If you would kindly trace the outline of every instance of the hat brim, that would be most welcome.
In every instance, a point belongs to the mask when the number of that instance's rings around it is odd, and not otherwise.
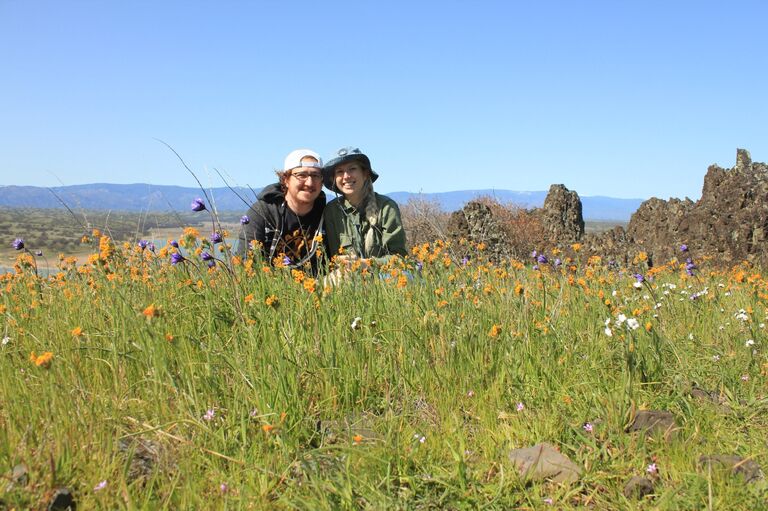
[[[370,171],[371,175],[371,181],[375,182],[379,176],[376,172],[372,170],[369,158],[364,154],[349,154],[337,157],[328,161],[323,168],[323,178],[325,187],[332,191],[337,191],[334,184],[335,168],[339,165],[353,160],[362,161]]]

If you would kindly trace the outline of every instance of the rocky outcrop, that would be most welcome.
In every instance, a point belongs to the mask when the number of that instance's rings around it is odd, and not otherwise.
[[[567,251],[571,244],[578,242],[584,246],[583,254],[594,255],[627,264],[640,252],[646,252],[649,265],[662,264],[680,256],[679,246],[686,243],[697,259],[709,255],[713,264],[730,265],[743,261],[766,263],[768,258],[768,166],[764,163],[753,163],[747,150],[737,149],[736,166],[727,170],[712,164],[705,175],[701,199],[695,202],[687,198],[663,200],[652,198],[644,202],[632,216],[626,230],[621,227],[597,234],[585,235],[581,201],[577,193],[561,185],[552,185],[542,208],[532,212],[545,233],[536,230],[535,237],[514,238],[515,228],[508,229],[509,218],[495,218],[491,208],[482,203],[470,202],[463,210],[453,213],[449,230],[453,237],[485,243],[495,259],[521,253],[521,244],[532,245],[527,250],[558,247]]]
[[[492,260],[498,261],[511,255],[510,246],[502,228],[488,205],[477,201],[471,201],[461,210],[453,212],[449,221],[448,228],[449,237],[455,240],[464,239],[477,243],[483,243],[486,247],[486,252]]]
[[[563,184],[553,184],[550,188],[540,212],[543,224],[549,235],[550,241],[556,244],[570,244],[582,240],[585,225],[582,212],[582,204],[577,192],[568,190]]]
[[[676,256],[679,245],[685,243],[699,256],[705,255],[720,263],[731,264],[746,260],[754,263],[765,258],[766,238],[768,231],[768,166],[763,163],[753,163],[747,150],[738,149],[736,165],[730,169],[724,169],[716,165],[710,166],[704,179],[701,199],[695,203],[689,200],[672,199],[665,201],[654,198],[643,203],[631,219],[627,231],[629,238],[651,256],[654,261],[665,262]]]

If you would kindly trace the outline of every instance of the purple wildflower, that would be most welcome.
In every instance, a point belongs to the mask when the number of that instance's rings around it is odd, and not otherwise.
[[[246,225],[250,223],[250,219],[247,215],[243,215],[240,219],[240,224],[242,225]]]
[[[178,249],[179,248],[179,244],[178,241],[174,240],[171,240],[169,244],[173,247]]]
[[[536,259],[538,255],[538,252],[535,250],[533,250],[531,254],[531,258]]]
[[[170,258],[171,264],[175,265],[179,263],[184,261],[185,259],[180,253],[174,252],[176,253],[172,253]]]
[[[221,234],[218,232],[213,232],[210,237],[211,242],[215,244],[217,243],[221,243],[223,239]]]
[[[546,264],[548,263],[548,259],[542,252],[537,258],[537,262],[540,264]]]
[[[35,253],[36,256],[41,257],[43,256],[43,254],[42,250],[37,250]]]
[[[554,262],[555,269],[561,266],[562,262],[560,258],[556,258]]]
[[[147,247],[151,252],[155,252],[155,250],[156,248],[154,243],[153,242],[149,242],[147,245]]]
[[[461,262],[462,266],[464,266],[469,263],[469,258],[468,256],[464,256]]]
[[[191,210],[197,212],[202,211],[206,209],[206,207],[204,201],[200,198],[196,198],[192,201],[191,206]]]
[[[103,480],[97,484],[93,489],[94,492],[100,491],[107,487],[107,481],[105,480]]]
[[[688,258],[686,262],[685,268],[686,272],[689,276],[693,276],[694,275],[693,271],[697,269],[697,265],[693,262],[691,258]]]
[[[12,247],[16,250],[20,250],[24,249],[25,246],[24,241],[22,238],[16,238],[12,243]]]
[[[423,267],[423,262],[421,261],[417,261],[416,264],[416,268],[418,272],[422,271]]]
[[[138,243],[138,247],[142,249],[142,250],[146,249],[148,245],[148,241],[144,240],[139,240]]]
[[[642,274],[638,273],[634,274],[633,275],[633,276],[636,280],[639,283],[643,283],[645,280],[644,276]]]
[[[537,264],[533,266],[532,269],[535,271],[539,270],[539,266]]]
[[[687,244],[682,244],[680,247],[680,251],[683,252],[688,252],[688,248]]]
[[[201,259],[204,261],[210,261],[214,259],[214,257],[209,253],[205,251],[203,251],[200,255]]]
[[[208,261],[207,265],[210,269],[211,268],[215,267],[216,263],[215,259],[212,259]]]
[[[285,255],[283,259],[283,265],[285,266],[289,266],[293,263],[292,262],[289,256]]]
[[[211,409],[208,409],[202,418],[207,421],[210,421],[214,419],[215,415],[215,410]]]

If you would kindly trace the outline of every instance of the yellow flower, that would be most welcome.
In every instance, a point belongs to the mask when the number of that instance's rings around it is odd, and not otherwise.
[[[145,308],[142,313],[144,315],[148,318],[158,317],[159,316],[161,312],[160,307],[157,307],[153,304],[151,304]]]
[[[502,331],[501,326],[494,324],[491,328],[488,333],[488,336],[492,338],[498,337],[501,332]]]
[[[53,352],[45,352],[38,356],[37,356],[33,350],[30,354],[30,361],[35,364],[35,366],[39,367],[48,368],[50,365],[53,358]]]
[[[279,304],[279,300],[277,296],[275,295],[269,295],[265,300],[265,304],[269,307],[271,307],[276,308]]]

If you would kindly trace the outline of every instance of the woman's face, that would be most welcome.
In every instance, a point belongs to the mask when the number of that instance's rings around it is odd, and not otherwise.
[[[362,192],[367,177],[367,172],[358,161],[353,160],[338,165],[335,169],[335,183],[336,187],[346,198],[352,202],[359,197]]]
[[[287,190],[286,195],[296,202],[301,203],[313,203],[319,195],[322,188],[322,172],[320,168],[312,166],[303,166],[292,169],[285,182]],[[301,160],[301,164],[317,164],[317,160],[311,157],[306,157]]]

